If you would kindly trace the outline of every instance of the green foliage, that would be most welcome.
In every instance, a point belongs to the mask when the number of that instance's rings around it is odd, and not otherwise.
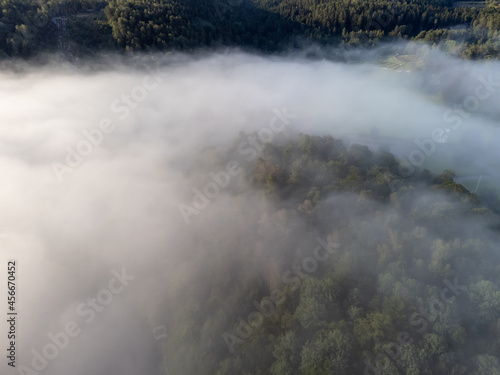
[[[55,17],[65,17],[69,33],[67,37],[71,52],[76,55],[91,53],[96,50],[117,48],[127,50],[192,50],[198,48],[216,48],[222,46],[236,46],[267,52],[278,51],[312,42],[322,45],[340,45],[346,48],[353,46],[372,46],[381,41],[398,38],[422,40],[440,47],[452,54],[467,58],[497,58],[500,51],[497,40],[500,35],[500,7],[493,5],[482,9],[471,7],[454,7],[449,1],[429,0],[362,0],[353,2],[325,0],[160,0],[156,1],[138,0],[1,0],[0,5],[0,53],[3,57],[12,56],[30,57],[41,51],[57,51],[59,31],[51,20]],[[469,25],[468,29],[452,27],[457,25]]]
[[[350,366],[351,352],[353,348],[352,342],[352,338],[345,334],[341,329],[336,328],[334,329],[327,329],[317,332],[315,340],[307,341],[302,348],[301,359],[301,365],[300,369],[302,374],[318,375],[322,374],[341,373],[347,372]]]
[[[491,355],[478,355],[475,360],[478,372],[478,374],[491,375],[500,375],[500,362],[498,358]]]
[[[214,270],[207,285],[190,287],[193,292],[182,290],[183,306],[172,313],[176,318],[174,338],[179,373],[254,374],[364,374],[371,362],[380,374],[496,374],[498,370],[498,339],[500,335],[500,280],[496,263],[487,260],[496,259],[496,244],[481,237],[481,231],[471,227],[485,208],[454,181],[454,174],[451,170],[434,177],[429,171],[417,171],[412,178],[401,180],[397,177],[393,156],[385,152],[373,152],[359,145],[347,147],[340,141],[328,136],[323,137],[301,134],[293,138],[267,144],[254,162],[241,163],[245,178],[260,191],[260,207],[250,206],[243,195],[236,197],[232,206],[236,213],[244,209],[245,215],[235,215],[230,221],[256,225],[249,239],[241,238],[230,245],[224,256],[232,260],[229,267],[215,259],[208,259],[207,270]],[[315,261],[312,257],[319,244],[314,240],[318,235],[322,238],[330,237],[341,243],[324,261]],[[261,271],[257,279],[250,281],[240,274],[252,264]],[[231,353],[221,338],[223,334],[233,335],[235,345]],[[293,234],[304,225],[310,238],[298,238]],[[209,246],[225,248],[223,240],[216,237]],[[461,286],[454,293],[449,287],[455,283]],[[255,317],[256,311],[263,312],[262,321]],[[490,211],[489,220],[499,219]],[[319,256],[327,254],[319,247]],[[272,297],[277,288],[280,297]]]
[[[294,332],[289,331],[279,338],[272,355],[277,359],[271,366],[271,375],[277,375],[298,374],[298,368],[300,361],[300,350],[299,341]]]
[[[490,322],[500,316],[500,290],[492,281],[483,280],[470,286],[469,293],[469,297],[473,306],[478,310],[478,314],[481,322]]]

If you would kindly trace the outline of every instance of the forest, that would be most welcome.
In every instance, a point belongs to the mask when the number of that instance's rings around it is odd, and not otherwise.
[[[0,0],[0,53],[3,58],[18,57],[28,58],[41,53],[58,52],[72,59],[102,51],[169,51],[176,50],[189,51],[233,47],[268,53],[304,47],[313,43],[319,46],[346,46],[369,47],[384,41],[413,40],[429,42],[448,52],[468,59],[497,58],[499,50],[500,10],[494,1],[455,2],[451,0],[362,0],[358,1],[344,0],[166,0],[153,1],[139,0]]]
[[[385,150],[374,151],[357,144],[348,145],[333,137],[298,134],[266,144],[252,162],[241,160],[243,180],[258,190],[258,205],[249,204],[257,199],[236,186],[230,188],[230,206],[234,214],[230,223],[224,220],[227,236],[213,236],[194,222],[193,233],[208,240],[201,245],[209,254],[203,260],[205,273],[189,275],[190,283],[171,291],[182,304],[171,308],[170,366],[177,373],[304,375],[309,374],[500,374],[500,281],[496,241],[500,222],[496,212],[454,179],[454,172],[447,169],[437,176],[424,169],[407,178],[398,176],[398,161]],[[248,136],[243,134],[234,143],[234,156],[237,148]],[[246,269],[259,269],[259,275],[248,275]],[[194,252],[187,251],[186,260],[195,257]],[[200,287],[197,279],[211,280]],[[309,233],[305,239],[296,234],[303,231]]]

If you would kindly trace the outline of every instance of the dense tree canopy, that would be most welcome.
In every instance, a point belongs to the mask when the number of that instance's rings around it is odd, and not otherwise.
[[[160,0],[156,1],[136,0],[2,0],[0,4],[0,52],[5,56],[31,56],[38,52],[60,50],[62,45],[74,55],[89,53],[104,49],[149,50],[189,50],[222,46],[236,46],[270,52],[314,42],[320,45],[372,45],[380,40],[397,39],[416,39],[442,45],[447,51],[456,52],[457,45],[461,46],[459,54],[467,58],[498,57],[499,47],[500,9],[495,5],[477,1],[478,7],[457,6],[450,0],[363,0],[359,1],[305,0]],[[55,21],[56,17],[64,17],[64,25]]]
[[[210,285],[198,286],[196,282],[178,292],[189,299],[177,310],[172,306],[172,359],[177,373],[254,374],[482,374],[498,372],[500,351],[500,282],[496,242],[488,238],[499,218],[464,187],[454,181],[454,172],[447,170],[436,176],[423,169],[406,178],[398,176],[398,164],[392,155],[384,151],[375,152],[358,144],[347,145],[329,136],[311,136],[303,134],[288,140],[282,139],[265,145],[254,161],[243,162],[243,179],[261,192],[260,205],[250,204],[256,197],[246,197],[243,190],[230,190],[231,224],[238,228],[248,224],[257,233],[246,239],[242,232],[230,240],[217,237],[203,248],[225,249],[229,241],[239,244],[217,259],[232,259],[230,267],[221,262],[207,259],[206,269],[214,268]],[[259,270],[257,278],[246,279],[244,270],[252,265]],[[297,237],[303,225],[309,236]],[[235,156],[237,147],[247,136],[235,141]]]

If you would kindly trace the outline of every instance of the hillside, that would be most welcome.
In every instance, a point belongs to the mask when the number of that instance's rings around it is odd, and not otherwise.
[[[290,139],[283,139],[266,145],[254,162],[242,162],[244,179],[260,191],[260,205],[249,205],[256,198],[233,186],[229,192],[233,215],[230,223],[224,216],[214,216],[227,224],[224,238],[213,237],[193,220],[193,232],[201,235],[206,256],[203,261],[208,274],[190,274],[190,283],[175,292],[185,300],[178,308],[171,306],[172,330],[169,342],[170,364],[175,373],[252,374],[469,374],[474,375],[499,373],[500,295],[496,246],[492,228],[498,225],[498,218],[472,194],[453,180],[453,172],[447,171],[436,177],[423,169],[407,180],[398,177],[396,160],[387,152],[375,152],[355,144],[349,147],[329,136],[317,137],[302,134]],[[244,270],[258,268],[258,275],[249,276]],[[212,281],[201,286],[196,280],[203,277]],[[210,259],[216,248],[223,252],[215,259]],[[247,137],[243,136],[234,142],[241,145]],[[217,259],[232,259],[229,266]]]
[[[321,0],[208,0],[162,0],[153,2],[142,0],[41,0],[1,0],[0,55],[5,58],[18,56],[27,58],[43,52],[58,52],[69,60],[102,51],[159,50],[164,51],[179,50],[188,51],[211,49],[230,46],[265,52],[273,52],[302,47],[314,43],[320,46],[369,46],[388,40],[416,40],[437,44],[447,51],[465,58],[497,58],[499,52],[500,10],[494,3],[474,2],[463,3],[443,0],[403,0],[393,1],[379,0],[343,1]]]

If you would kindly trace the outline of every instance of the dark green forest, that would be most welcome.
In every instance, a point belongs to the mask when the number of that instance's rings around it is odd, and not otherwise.
[[[398,177],[398,163],[391,153],[381,150],[376,152],[357,144],[348,145],[330,136],[300,135],[266,144],[252,162],[242,161],[242,179],[257,195],[247,194],[249,190],[236,183],[228,188],[231,219],[214,216],[227,234],[208,233],[205,225],[194,221],[188,238],[201,249],[206,253],[186,251],[186,264],[196,259],[203,264],[203,273],[191,273],[182,268],[174,277],[190,281],[174,283],[169,289],[181,304],[168,307],[170,320],[169,359],[171,370],[180,374],[271,374],[275,375],[306,374],[466,374],[471,375],[500,374],[500,267],[498,261],[498,215],[454,179],[454,171],[446,170],[437,175],[421,169],[408,178]],[[234,142],[233,155],[237,154],[248,137],[244,134]],[[210,152],[204,159],[217,160],[217,156]]]
[[[189,50],[235,47],[264,52],[277,52],[306,46],[314,43],[320,46],[373,46],[382,41],[397,40],[417,40],[436,44],[448,52],[467,58],[497,58],[499,50],[500,10],[495,1],[455,2],[451,0],[360,0],[356,1],[308,0],[111,0],[0,0],[0,54],[4,57],[31,57],[41,52],[58,52],[67,57],[75,58],[102,51]]]

